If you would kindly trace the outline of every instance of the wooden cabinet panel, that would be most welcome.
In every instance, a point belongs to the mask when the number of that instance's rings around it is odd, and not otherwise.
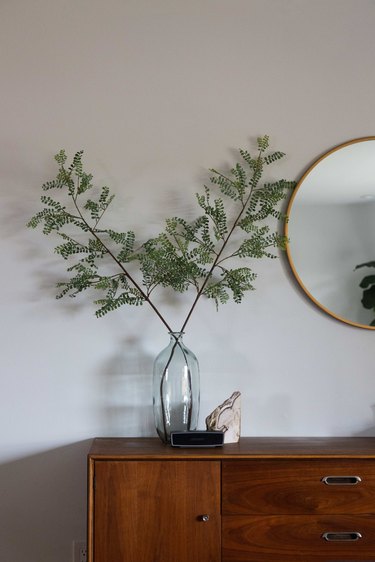
[[[179,449],[166,446],[157,439],[141,438],[95,439],[88,458],[88,562],[375,562],[375,438],[241,438],[238,444],[227,444],[220,448]],[[209,516],[207,521],[201,520],[204,515]]]
[[[341,459],[271,460],[223,461],[222,490],[222,508],[224,514],[316,514],[375,513],[375,469],[374,462],[370,460]],[[327,476],[328,484],[323,481]]]
[[[220,461],[144,461],[95,461],[94,544],[94,562],[191,562],[196,560],[202,562],[220,562],[221,557],[220,486]],[[208,515],[208,521],[202,521],[202,515]]]
[[[342,515],[320,516],[275,516],[224,516],[222,526],[223,562],[314,562],[375,561],[375,532],[373,519],[369,516],[348,516]],[[326,541],[323,536],[327,532],[336,534],[330,536],[339,540]],[[361,538],[350,540],[355,532],[360,533]]]

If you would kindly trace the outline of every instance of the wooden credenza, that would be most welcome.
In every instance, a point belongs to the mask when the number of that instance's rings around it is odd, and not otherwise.
[[[217,448],[175,448],[162,444],[158,439],[138,438],[95,438],[88,460],[88,562],[371,562],[375,562],[375,438],[359,438],[241,438],[239,443]]]

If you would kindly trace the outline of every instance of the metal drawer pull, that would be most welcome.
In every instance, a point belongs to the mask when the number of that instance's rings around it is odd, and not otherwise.
[[[322,537],[327,541],[338,541],[336,542],[342,541],[340,542],[346,541],[344,542],[356,541],[362,538],[362,537],[361,533],[357,532],[327,532],[322,535]]]
[[[327,485],[356,485],[360,483],[361,481],[361,477],[357,476],[327,476],[321,479],[322,482]]]
[[[201,515],[200,518],[201,521],[205,522],[209,521],[210,518],[208,514],[203,514],[205,515]]]

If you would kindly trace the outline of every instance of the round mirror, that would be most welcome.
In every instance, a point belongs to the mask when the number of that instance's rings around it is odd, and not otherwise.
[[[357,327],[375,330],[375,137],[367,137],[350,141],[334,148],[318,159],[305,173],[296,187],[288,207],[289,220],[286,227],[286,233],[288,237],[287,254],[293,272],[301,286],[314,303],[326,312],[337,319]]]

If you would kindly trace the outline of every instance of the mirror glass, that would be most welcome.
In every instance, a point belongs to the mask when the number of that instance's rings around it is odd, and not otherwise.
[[[375,137],[367,137],[347,142],[331,150],[318,159],[305,173],[299,182],[288,206],[289,220],[286,227],[286,234],[289,239],[287,254],[293,272],[302,288],[312,300],[327,313],[346,323],[363,328],[375,329]]]

